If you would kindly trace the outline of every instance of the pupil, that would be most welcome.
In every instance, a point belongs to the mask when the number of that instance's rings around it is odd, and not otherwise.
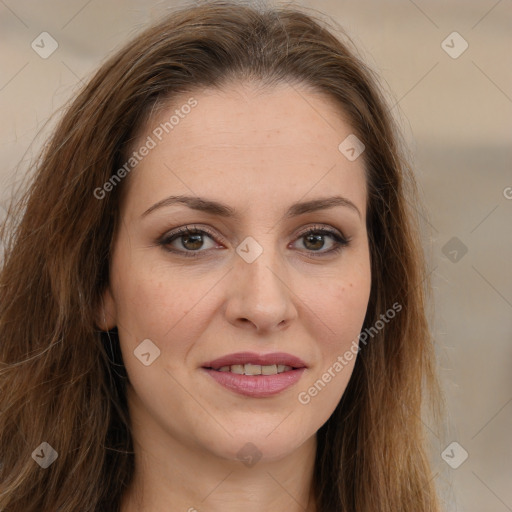
[[[194,249],[198,249],[201,247],[202,243],[202,235],[200,234],[191,234],[187,235],[184,235],[182,241],[182,245],[187,249],[193,250]],[[192,246],[187,245],[189,240],[190,240],[193,239],[194,241]]]
[[[315,235],[308,235],[306,238],[306,247],[311,240],[315,241],[318,243],[312,248],[321,249],[323,245],[323,235],[319,234]],[[319,242],[319,246],[318,244]]]

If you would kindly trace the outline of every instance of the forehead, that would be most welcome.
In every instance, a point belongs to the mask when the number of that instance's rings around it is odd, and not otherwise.
[[[160,200],[164,193],[184,192],[202,195],[206,189],[213,196],[220,197],[228,195],[234,199],[238,193],[260,200],[282,200],[284,194],[295,200],[311,191],[314,196],[340,191],[349,196],[364,210],[365,198],[365,183],[363,158],[350,163],[337,147],[353,131],[340,107],[332,99],[297,85],[283,84],[265,89],[250,84],[236,83],[221,89],[204,89],[178,96],[173,101],[151,118],[139,135],[135,149],[150,137],[156,143],[129,177],[140,201]]]
[[[159,116],[151,123],[154,125],[169,118],[169,114],[185,106],[191,96],[197,101],[197,105],[180,123],[180,134],[175,134],[185,146],[198,145],[197,137],[207,137],[210,144],[230,144],[234,150],[238,144],[247,148],[254,147],[263,144],[268,147],[270,137],[275,145],[303,143],[322,145],[332,145],[333,140],[326,140],[326,132],[330,132],[335,141],[339,135],[339,130],[351,130],[345,114],[333,99],[312,90],[301,84],[287,84],[283,83],[270,87],[265,87],[252,83],[236,82],[221,89],[211,88],[200,90],[193,94],[182,95],[174,99],[173,104],[167,111],[161,111]],[[204,133],[199,134],[197,130],[199,124]]]

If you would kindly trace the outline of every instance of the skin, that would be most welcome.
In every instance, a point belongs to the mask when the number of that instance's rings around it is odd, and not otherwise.
[[[311,490],[317,431],[331,415],[344,392],[355,364],[355,357],[306,405],[297,400],[300,392],[307,391],[358,338],[369,302],[371,276],[366,226],[366,188],[363,158],[350,162],[337,147],[353,131],[332,100],[300,86],[284,84],[265,89],[250,83],[234,83],[220,90],[204,89],[192,95],[199,103],[135,168],[129,176],[111,263],[111,280],[104,297],[106,328],[119,328],[121,347],[130,382],[128,396],[136,458],[135,480],[123,500],[122,512],[144,511],[316,511]],[[286,352],[300,357],[308,366],[298,383],[272,398],[244,397],[219,385],[200,368],[207,361],[239,351]],[[221,202],[237,210],[238,219],[197,211],[180,204],[159,208],[144,216],[145,210],[171,195],[191,195]],[[168,251],[157,242],[163,235],[185,225],[209,228],[216,236],[184,242],[183,236],[170,244],[176,251],[201,253],[193,259]],[[283,212],[294,202],[334,196],[343,196],[357,207],[338,206],[286,219]],[[335,229],[351,241],[337,253],[327,252],[337,244],[329,234],[310,242],[302,233],[318,227]],[[191,94],[178,98],[146,126],[134,147],[138,148],[156,126],[187,101]],[[133,352],[144,339],[149,339],[160,349],[160,356],[145,367]],[[255,239],[264,252],[249,264],[235,250],[248,235]],[[262,458],[253,466],[244,465],[236,455],[250,441]]]

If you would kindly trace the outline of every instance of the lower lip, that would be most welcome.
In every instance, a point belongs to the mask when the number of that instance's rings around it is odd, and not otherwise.
[[[262,375],[250,376],[237,374],[229,372],[221,372],[216,370],[203,368],[203,370],[224,387],[242,395],[253,397],[267,397],[275,395],[283,391],[292,386],[300,380],[305,368],[301,368],[273,375]]]

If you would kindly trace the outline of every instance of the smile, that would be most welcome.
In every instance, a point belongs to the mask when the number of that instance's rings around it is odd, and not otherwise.
[[[262,398],[274,396],[286,390],[298,382],[307,368],[306,363],[296,356],[286,353],[259,354],[254,352],[239,352],[241,353],[230,354],[204,363],[200,369],[204,372],[223,388],[240,395],[255,398]]]
[[[274,375],[283,373],[295,369],[291,366],[282,364],[276,365],[261,365],[249,363],[243,365],[240,364],[223,366],[217,369],[213,368],[215,370],[221,372],[228,372],[241,375]]]

